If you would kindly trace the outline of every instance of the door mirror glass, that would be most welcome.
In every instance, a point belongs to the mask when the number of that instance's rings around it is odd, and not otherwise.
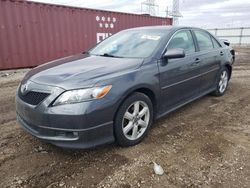
[[[165,53],[163,57],[166,59],[172,59],[183,58],[185,57],[185,53],[184,49],[178,48],[174,49],[168,49],[166,53]]]

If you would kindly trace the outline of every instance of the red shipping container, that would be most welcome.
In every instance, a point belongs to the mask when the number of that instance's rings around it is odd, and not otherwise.
[[[33,67],[46,62],[62,57],[83,52],[110,35],[124,29],[141,26],[158,25],[172,25],[172,19],[168,18],[156,17],[144,15],[132,14],[99,10],[46,4],[27,1],[0,0],[0,70],[16,68]]]

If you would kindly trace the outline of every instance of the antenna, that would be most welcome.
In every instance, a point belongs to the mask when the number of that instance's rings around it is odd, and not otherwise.
[[[158,6],[155,2],[155,0],[147,0],[141,3],[141,12],[144,13],[155,16],[156,15],[158,14],[159,10],[159,4]]]

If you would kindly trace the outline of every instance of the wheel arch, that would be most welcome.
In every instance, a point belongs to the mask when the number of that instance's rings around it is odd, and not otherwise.
[[[151,101],[153,106],[153,109],[154,117],[156,117],[157,109],[158,111],[157,96],[155,91],[154,93],[154,90],[149,87],[143,86],[139,87],[137,87],[130,90],[124,95],[120,101],[117,109],[116,110],[114,118],[115,118],[120,107],[128,97],[132,95],[132,94],[137,92],[145,94]]]
[[[225,65],[225,66],[229,72],[229,79],[231,79],[232,71],[232,66],[228,63],[226,64]]]

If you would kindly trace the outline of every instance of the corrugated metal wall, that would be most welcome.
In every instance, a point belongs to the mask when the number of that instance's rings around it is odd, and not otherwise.
[[[82,52],[93,46],[97,42],[112,34],[124,29],[138,26],[157,25],[168,25],[172,24],[172,20],[168,18],[164,18],[122,13],[80,8],[52,5],[23,1],[0,0],[0,69],[5,69],[27,67],[31,67],[62,57]]]

